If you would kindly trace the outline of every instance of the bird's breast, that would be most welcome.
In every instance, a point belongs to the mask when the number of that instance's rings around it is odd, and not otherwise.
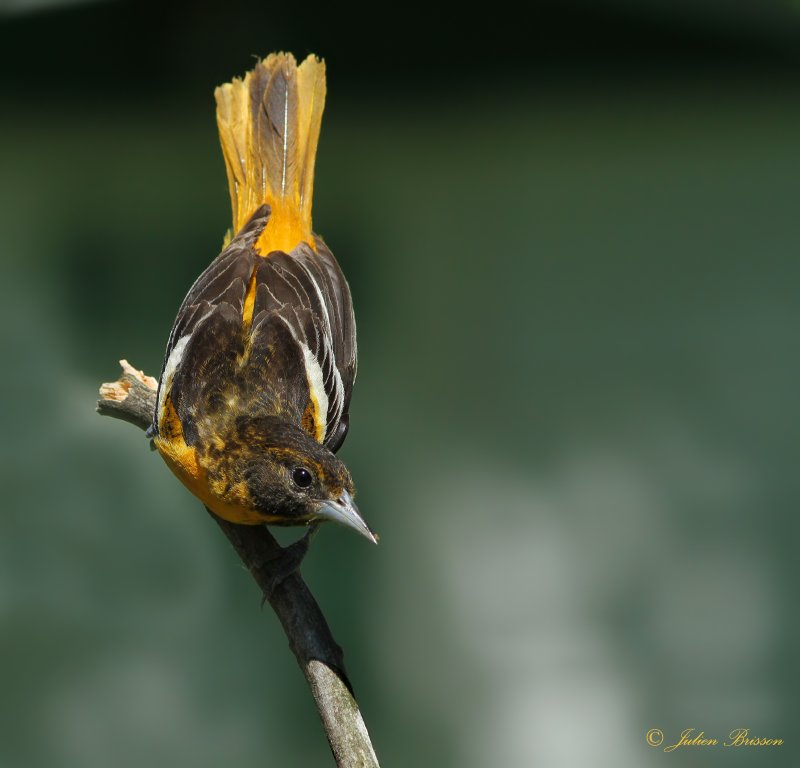
[[[231,464],[225,459],[235,451],[226,451],[226,445],[217,445],[212,457],[202,454],[197,448],[186,443],[180,421],[168,395],[164,404],[159,433],[154,440],[155,446],[169,468],[188,490],[216,515],[232,523],[252,525],[269,522],[263,514],[255,511],[246,482],[236,477]]]

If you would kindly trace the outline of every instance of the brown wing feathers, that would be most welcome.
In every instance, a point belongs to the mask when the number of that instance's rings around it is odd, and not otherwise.
[[[305,244],[301,244],[289,254],[275,253],[258,266],[254,323],[262,315],[276,315],[286,324],[306,361],[306,375],[312,394],[316,393],[318,412],[324,426],[317,434],[318,439],[328,443],[346,412],[356,370],[355,347],[355,328],[349,289],[345,280],[334,259],[322,242],[318,240],[316,252]]]

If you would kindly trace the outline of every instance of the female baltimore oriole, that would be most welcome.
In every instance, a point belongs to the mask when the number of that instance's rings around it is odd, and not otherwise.
[[[354,485],[346,466],[334,455],[347,435],[351,394],[356,372],[356,333],[350,290],[338,263],[322,239],[311,231],[311,212],[315,158],[326,91],[324,62],[311,55],[298,67],[291,54],[272,54],[244,76],[216,89],[217,119],[233,211],[233,236],[229,233],[223,250],[194,283],[179,310],[168,341],[160,378],[151,437],[170,469],[215,515],[238,524],[308,525],[329,519],[350,527],[377,542],[353,503]]]

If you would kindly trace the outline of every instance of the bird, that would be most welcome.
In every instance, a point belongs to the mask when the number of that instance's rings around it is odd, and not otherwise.
[[[378,539],[355,506],[353,477],[337,454],[348,433],[350,402],[357,369],[356,327],[350,288],[337,261],[323,239],[312,230],[311,216],[315,160],[326,93],[326,63],[311,53],[300,65],[290,53],[272,53],[242,76],[215,89],[217,124],[227,176],[233,220],[221,251],[191,286],[180,307],[168,339],[158,385],[156,407],[148,435],[171,471],[212,513],[229,522],[244,525],[308,526],[307,541],[325,520],[347,526],[376,544]]]

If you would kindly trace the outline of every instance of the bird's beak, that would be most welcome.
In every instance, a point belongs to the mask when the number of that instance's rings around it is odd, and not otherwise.
[[[345,490],[338,501],[329,501],[323,502],[317,511],[317,519],[328,520],[353,529],[374,543],[378,543],[377,537],[370,529],[359,513],[357,508],[350,494]]]

